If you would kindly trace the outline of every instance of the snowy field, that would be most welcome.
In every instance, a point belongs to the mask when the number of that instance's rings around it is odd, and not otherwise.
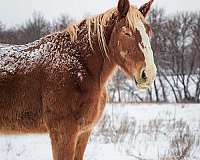
[[[85,160],[200,160],[200,104],[178,104],[180,105],[172,104],[169,105],[165,104],[128,104],[124,105],[108,104],[104,115],[92,135],[87,148],[85,156]],[[50,140],[47,135],[40,135],[18,136],[0,136],[0,160],[51,160],[52,158]]]

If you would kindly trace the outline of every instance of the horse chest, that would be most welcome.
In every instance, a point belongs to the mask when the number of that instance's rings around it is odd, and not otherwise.
[[[92,129],[96,124],[100,118],[102,114],[104,107],[105,106],[96,105],[94,106],[90,106],[90,107],[87,113],[84,113],[84,115],[78,118],[78,122],[80,126],[83,131]]]
[[[100,119],[105,107],[107,95],[106,92],[106,90],[104,90],[104,91],[99,98],[96,99],[95,103],[93,103],[90,105],[86,103],[86,105],[81,106],[83,107],[87,107],[84,110],[76,115],[78,122],[81,127],[81,128],[83,131],[87,130],[91,130],[96,124],[99,120]]]

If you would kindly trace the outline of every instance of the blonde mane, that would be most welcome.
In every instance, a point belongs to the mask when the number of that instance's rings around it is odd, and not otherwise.
[[[92,49],[94,51],[91,38],[93,34],[97,34],[98,41],[99,45],[100,48],[107,58],[109,58],[107,53],[108,47],[106,43],[106,41],[104,33],[104,29],[107,23],[110,19],[114,13],[117,13],[117,9],[115,8],[113,8],[104,13],[96,16],[90,17],[86,19],[86,23],[88,31],[89,38],[89,42]],[[128,13],[126,17],[127,23],[128,21],[129,27],[133,30],[135,30],[135,24],[139,21],[146,23],[145,19],[138,9],[134,6],[131,6]],[[77,33],[78,27],[76,27],[80,24],[71,24],[66,30],[70,35],[71,41],[75,41],[77,37]]]

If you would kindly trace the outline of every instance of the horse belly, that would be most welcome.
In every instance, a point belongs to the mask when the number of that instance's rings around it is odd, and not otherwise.
[[[46,132],[46,128],[43,122],[43,116],[42,101],[40,88],[34,83],[28,82],[30,83],[23,83],[23,80],[20,82],[7,83],[3,85],[0,84],[0,133],[6,134],[21,133],[37,133]]]

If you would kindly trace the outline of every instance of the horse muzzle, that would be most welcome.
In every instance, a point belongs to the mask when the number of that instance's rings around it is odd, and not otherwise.
[[[155,65],[154,67],[151,67],[151,70],[147,69],[145,69],[141,70],[140,77],[139,75],[138,79],[135,77],[134,76],[136,86],[138,89],[145,90],[150,88],[154,82],[156,78],[157,69]]]

